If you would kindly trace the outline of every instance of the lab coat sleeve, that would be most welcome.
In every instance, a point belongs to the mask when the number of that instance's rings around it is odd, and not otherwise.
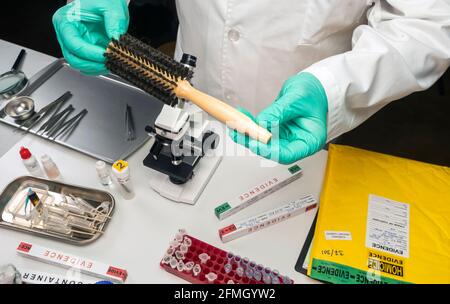
[[[328,99],[329,110],[328,117],[328,141],[356,127],[388,103],[401,98],[414,92],[427,89],[440,78],[450,64],[450,0],[381,0],[374,2],[368,13],[368,24],[357,27],[353,34],[351,51],[324,59],[314,64],[305,70],[316,76],[324,86]]]

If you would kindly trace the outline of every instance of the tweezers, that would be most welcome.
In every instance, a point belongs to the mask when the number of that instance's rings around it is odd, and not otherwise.
[[[49,124],[52,123],[54,123],[55,119],[55,118],[59,113],[60,110],[65,102],[64,102],[57,104],[55,111],[54,109],[53,113],[47,121],[37,130],[36,134],[37,134],[41,131],[47,129]]]
[[[56,120],[53,125],[48,128],[45,133],[48,137],[50,137],[58,131],[61,126],[69,116],[75,109],[72,105],[69,105],[67,108],[62,111],[61,111],[60,115]]]
[[[132,114],[131,108],[127,103],[126,108],[125,119],[126,131],[127,141],[130,141],[135,140],[135,131],[134,120]]]
[[[55,108],[56,105],[61,105],[65,103],[72,95],[70,91],[67,91],[61,96],[40,110],[28,120],[27,120],[22,124],[18,126],[14,132],[18,131],[23,128],[21,127],[26,127],[25,131],[25,135],[27,133],[35,126],[49,115],[50,115]]]
[[[54,135],[52,140],[56,140],[57,137],[69,131],[68,136],[69,136],[78,125],[83,118],[88,112],[87,109],[83,109],[82,111],[67,121],[62,125],[61,126],[58,132]]]
[[[42,134],[47,132],[54,127],[54,126],[65,113],[69,111],[73,111],[74,108],[71,104],[68,106],[63,110],[59,112],[59,111],[62,106],[63,105],[59,104],[56,110],[53,114],[39,129],[36,133],[38,133],[42,131]]]

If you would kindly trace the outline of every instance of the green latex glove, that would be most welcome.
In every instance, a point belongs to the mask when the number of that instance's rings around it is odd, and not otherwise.
[[[250,113],[243,109],[239,110],[250,117],[257,123],[272,132],[272,138],[268,144],[264,144],[234,130],[230,130],[230,136],[236,142],[245,146],[255,153],[261,156],[278,162],[284,164],[289,164],[318,152],[326,144],[327,132],[327,121],[328,103],[326,94],[319,80],[311,74],[307,73],[301,73],[292,77],[286,81],[274,103],[265,109],[255,118]]]
[[[127,31],[129,22],[129,14],[126,0],[76,0],[58,9],[53,17],[53,24],[64,56],[70,66],[81,71],[82,73],[91,75],[106,74],[108,71],[105,66],[105,62],[104,53],[108,44],[112,38],[118,39],[119,36]]]

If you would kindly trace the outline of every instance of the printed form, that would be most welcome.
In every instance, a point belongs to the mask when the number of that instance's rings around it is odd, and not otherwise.
[[[410,204],[399,202],[371,194],[369,197],[367,222],[366,231],[366,247],[373,249],[408,258],[409,256],[409,237],[410,215]]]

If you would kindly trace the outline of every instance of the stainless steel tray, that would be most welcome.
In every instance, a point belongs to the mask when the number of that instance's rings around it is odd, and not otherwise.
[[[105,201],[111,202],[111,207],[107,215],[111,217],[115,208],[115,201],[113,196],[107,192],[99,190],[91,189],[49,180],[28,176],[24,176],[16,179],[7,186],[0,195],[0,227],[21,231],[35,235],[51,238],[78,245],[85,245],[94,241],[100,237],[105,230],[110,220],[109,219],[99,227],[100,232],[89,238],[84,238],[51,232],[40,229],[39,225],[32,228],[29,227],[29,222],[19,218],[13,219],[11,210],[16,208],[22,198],[22,193],[30,187],[36,190],[37,194],[41,197],[40,189],[43,192],[47,191],[56,194],[66,194],[70,193],[82,198],[95,207]]]
[[[162,102],[126,82],[120,78],[113,75],[92,77],[84,75],[70,68],[63,59],[59,59],[49,65],[33,76],[30,80],[30,85],[20,94],[30,96],[35,100],[35,109],[38,110],[59,97],[66,91],[70,91],[73,96],[67,101],[66,106],[71,103],[75,108],[75,114],[86,108],[88,112],[79,125],[69,138],[57,138],[55,142],[112,164],[116,160],[126,158],[146,142],[150,138],[145,131],[145,125],[153,125],[163,106]],[[136,139],[128,142],[125,133],[125,110],[127,102],[132,108],[132,112],[135,123]],[[18,126],[17,122],[0,110],[0,121],[13,126]],[[34,133],[39,129],[40,123],[29,132]]]

